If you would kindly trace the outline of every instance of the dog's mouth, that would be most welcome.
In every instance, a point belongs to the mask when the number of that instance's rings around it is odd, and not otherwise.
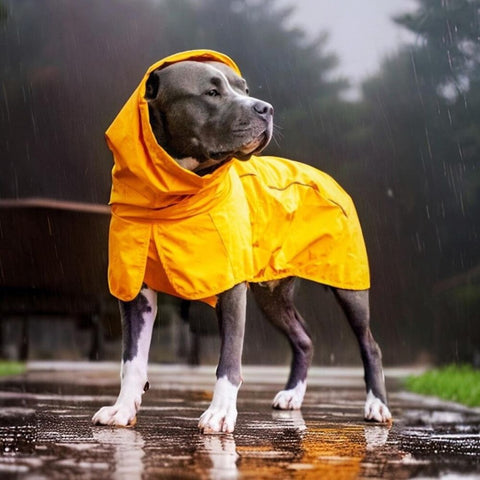
[[[238,154],[245,155],[253,155],[256,151],[260,151],[266,146],[267,140],[267,132],[265,131],[255,139],[250,142],[246,144],[239,150]]]
[[[240,160],[248,160],[252,155],[260,153],[268,144],[271,136],[268,130],[265,130],[258,136],[254,139],[243,145],[239,148],[233,151],[217,152],[213,152],[209,155],[211,159],[221,162],[225,162],[233,158],[236,158]]]

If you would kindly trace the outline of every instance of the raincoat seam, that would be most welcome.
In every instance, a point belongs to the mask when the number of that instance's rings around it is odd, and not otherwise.
[[[266,184],[265,186],[273,190],[280,191],[285,191],[289,188],[296,185],[302,186],[313,189],[314,191],[318,191],[318,188],[314,185],[313,185],[306,183],[297,181],[293,181],[286,185],[287,186],[279,187],[275,186]],[[242,178],[250,176],[253,177],[258,178],[258,175],[254,173],[247,173],[245,174],[240,174],[239,177]]]
[[[157,246],[157,242],[156,241],[155,236],[159,236],[162,238],[162,235],[158,232],[156,232],[156,235],[154,233],[153,237],[159,258],[162,266],[170,283],[175,290],[182,296],[181,289],[175,280],[175,276],[176,277],[170,269],[167,261],[165,261],[165,257],[162,248]],[[191,293],[191,298],[197,295],[196,291]],[[153,231],[153,226],[152,229]]]
[[[219,230],[215,221],[214,218],[211,213],[207,213],[211,221],[214,226],[217,233],[220,239],[229,263],[232,272],[234,272],[234,266],[232,262],[231,256],[228,249],[223,237],[221,234],[220,230]]]
[[[121,185],[122,188],[125,189],[133,190],[135,193],[139,195],[143,198],[148,201],[149,199],[149,197],[144,195],[140,190],[128,185],[121,181],[117,181],[117,185]],[[116,205],[121,205],[117,202],[109,202],[108,205],[112,206],[112,207]]]
[[[340,203],[335,201],[330,198],[325,199],[330,202],[336,206],[341,209],[344,215],[348,220],[349,217],[347,212],[344,208]]]

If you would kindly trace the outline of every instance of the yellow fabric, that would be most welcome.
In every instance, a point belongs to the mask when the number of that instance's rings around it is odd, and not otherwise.
[[[123,301],[132,300],[139,292],[143,281],[157,290],[189,299],[199,299],[215,304],[215,295],[243,281],[256,282],[276,279],[294,275],[337,287],[349,289],[369,289],[369,274],[367,257],[359,222],[351,199],[329,176],[307,165],[275,157],[253,157],[247,162],[232,160],[213,173],[201,177],[181,167],[157,144],[149,123],[147,103],[144,98],[146,81],[151,71],[163,66],[188,59],[221,61],[240,73],[231,59],[217,52],[198,50],[173,55],[151,66],[140,84],[124,106],[106,133],[107,142],[114,155],[111,200],[112,213],[109,242],[109,283],[112,294]]]

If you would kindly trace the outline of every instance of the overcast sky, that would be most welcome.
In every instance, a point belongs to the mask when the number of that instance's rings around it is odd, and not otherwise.
[[[280,0],[285,4],[297,6],[292,19],[293,23],[313,35],[325,30],[330,33],[329,44],[329,49],[338,55],[340,62],[338,72],[347,77],[353,85],[357,84],[368,75],[376,72],[382,58],[388,53],[394,51],[400,44],[414,41],[412,34],[398,26],[391,20],[392,16],[414,10],[417,4],[415,0]]]

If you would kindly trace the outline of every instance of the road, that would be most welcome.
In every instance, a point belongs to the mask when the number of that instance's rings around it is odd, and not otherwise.
[[[214,367],[152,366],[150,374],[151,389],[144,397],[136,428],[117,428],[93,426],[89,420],[98,407],[114,402],[118,387],[118,365],[103,363],[37,363],[30,364],[27,374],[0,380],[0,479],[63,479],[67,478],[118,479],[282,479],[393,479],[422,478],[471,479],[480,478],[480,411],[426,397],[406,393],[401,388],[401,379],[410,370],[392,369],[386,371],[390,405],[395,419],[392,426],[370,424],[362,420],[363,389],[361,369],[313,368],[303,410],[290,412],[272,411],[269,403],[286,376],[286,368],[246,366],[244,372],[244,384],[239,395],[237,428],[233,435],[202,435],[197,432],[197,418],[208,405],[214,380]]]

